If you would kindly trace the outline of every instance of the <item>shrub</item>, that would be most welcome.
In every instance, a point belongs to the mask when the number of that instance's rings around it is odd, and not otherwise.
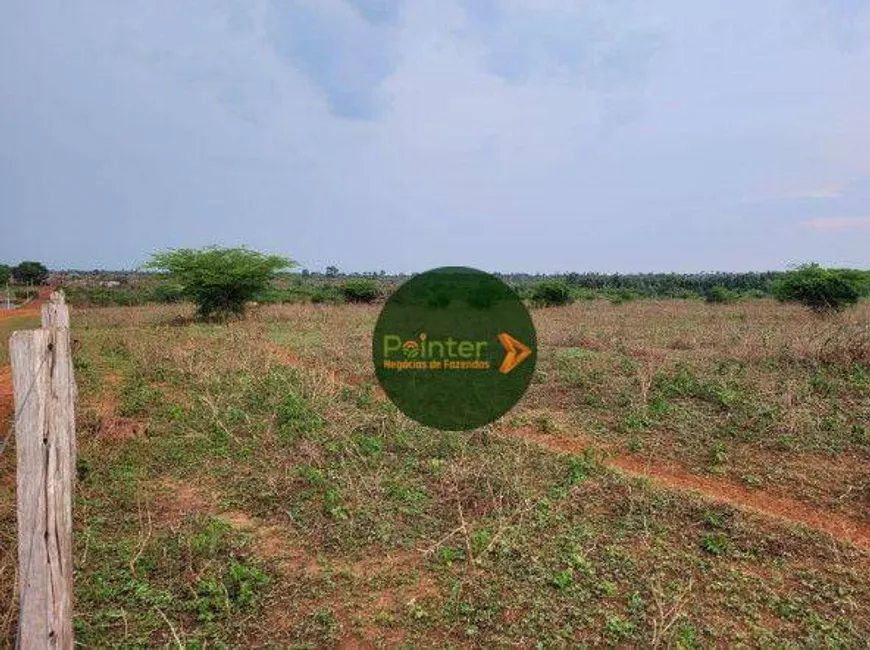
[[[327,286],[319,286],[312,291],[310,298],[312,303],[318,304],[325,303],[339,303],[343,301],[343,296],[335,287]]]
[[[35,299],[38,295],[38,290],[27,287],[11,287],[10,293],[15,300],[24,301]]]
[[[619,305],[639,298],[641,296],[637,292],[622,288],[608,292],[608,294],[611,304],[615,305]]]
[[[241,315],[244,311],[245,303],[264,290],[276,272],[294,265],[292,261],[284,257],[268,255],[245,248],[228,248],[211,247],[202,249],[174,249],[154,254],[146,267],[167,272],[183,287],[182,294],[197,305],[199,317],[206,318],[214,316]]]
[[[361,279],[346,282],[339,286],[339,290],[342,295],[348,302],[361,303],[371,303],[381,296],[380,290],[375,282],[370,280]]]
[[[840,311],[849,306],[856,304],[859,298],[867,289],[865,275],[851,270],[826,269],[816,264],[806,264],[780,278],[772,283],[772,292],[777,299],[783,302],[798,302],[818,313],[826,313]]]
[[[75,306],[95,306],[99,307],[116,306],[133,306],[145,304],[153,299],[152,293],[141,288],[133,289],[121,288],[87,287],[72,286],[63,288],[68,302]]]
[[[534,305],[543,307],[558,306],[568,304],[572,301],[571,289],[567,283],[556,280],[547,280],[538,283],[532,286],[530,294],[531,300]]]
[[[182,301],[184,297],[184,288],[182,285],[174,283],[166,283],[155,286],[152,293],[153,300],[160,303],[176,303]]]
[[[714,286],[707,291],[705,295],[705,302],[712,304],[724,304],[733,302],[738,298],[737,294],[722,286]]]

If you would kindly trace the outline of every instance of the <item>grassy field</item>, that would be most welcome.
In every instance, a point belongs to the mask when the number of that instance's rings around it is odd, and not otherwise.
[[[7,342],[12,333],[17,330],[34,328],[39,326],[40,318],[39,314],[30,313],[18,314],[11,314],[13,315],[0,316],[0,341],[4,342],[0,346],[0,367],[4,366],[9,363]]]
[[[286,647],[575,647],[582,644],[688,648],[721,645],[867,647],[870,623],[870,304],[826,320],[765,299],[710,306],[697,301],[637,301],[614,305],[602,300],[534,311],[540,346],[537,376],[523,401],[499,423],[464,434],[423,429],[400,414],[378,389],[370,363],[370,335],[378,308],[363,306],[293,305],[264,307],[229,325],[193,324],[186,306],[78,310],[73,315],[78,393],[79,477],[75,504],[76,640],[85,646]],[[14,453],[0,455],[0,637],[12,640],[16,616]]]

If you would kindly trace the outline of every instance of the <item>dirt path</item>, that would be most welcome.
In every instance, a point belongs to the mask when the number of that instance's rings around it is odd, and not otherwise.
[[[870,551],[870,525],[844,516],[814,507],[800,501],[763,490],[751,490],[718,478],[696,475],[669,464],[652,464],[632,456],[621,456],[607,460],[606,464],[632,476],[648,478],[658,485],[674,490],[698,492],[711,501],[727,504],[740,509],[749,510],[826,533],[838,540],[847,542]]]
[[[13,393],[11,369],[7,363],[0,367],[0,435],[5,435],[7,428],[7,424],[11,418],[14,409],[13,402]],[[21,308],[12,310],[0,310],[0,320],[22,316],[32,316],[40,313],[42,303],[48,299],[53,289],[52,287],[41,287],[37,298],[28,303]],[[0,345],[8,345],[8,341],[1,341]]]
[[[827,534],[839,541],[870,550],[870,525],[850,518],[818,508],[792,498],[761,490],[751,490],[725,480],[690,473],[673,464],[661,463],[652,464],[631,455],[616,455],[605,459],[604,464],[631,476],[651,480],[655,485],[669,490],[698,493],[712,502],[725,504],[738,509],[754,512],[792,524],[802,525],[819,532]],[[579,454],[590,448],[607,452],[614,451],[584,437],[539,433],[528,427],[518,428],[496,428],[497,435],[524,439],[560,454]],[[279,362],[328,373],[333,380],[350,385],[359,385],[360,379],[344,377],[314,360],[303,360],[286,346],[273,344],[273,351]],[[379,391],[381,400],[386,397]]]
[[[690,473],[673,464],[660,463],[652,464],[634,456],[616,455],[605,460],[604,464],[631,476],[650,480],[656,485],[666,489],[685,492],[694,492],[715,503],[722,503],[741,510],[754,512],[792,524],[801,525],[829,535],[839,541],[870,550],[870,525],[853,519],[817,508],[795,499],[761,490],[751,490],[724,480]],[[526,427],[516,429],[500,428],[495,430],[498,435],[524,439],[560,454],[579,454],[591,448],[601,451],[613,451],[583,437],[538,433]],[[352,385],[360,383],[358,378],[349,379],[313,360],[302,360],[286,346],[274,344],[273,349],[278,360],[283,363],[326,372],[337,382]]]
[[[41,306],[44,301],[48,300],[54,287],[47,286],[45,287],[40,287],[38,291],[38,297],[19,308],[10,310],[0,309],[0,320],[17,316],[32,315],[40,312]]]
[[[814,507],[795,499],[760,489],[752,490],[725,480],[691,473],[672,463],[660,462],[655,463],[630,455],[619,454],[604,459],[603,464],[633,477],[651,480],[657,486],[676,491],[698,493],[712,502],[725,504],[739,509],[758,513],[794,524],[799,524],[862,548],[870,550],[870,525],[838,514]],[[497,433],[509,437],[524,439],[560,454],[581,454],[589,448],[610,453],[616,450],[583,437],[538,433],[527,427],[514,429],[499,429]]]

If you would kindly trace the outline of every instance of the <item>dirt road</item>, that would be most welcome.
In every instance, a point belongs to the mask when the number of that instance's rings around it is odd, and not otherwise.
[[[7,363],[0,366],[0,437],[5,436],[14,409],[13,399],[11,367]],[[0,321],[21,316],[34,316],[40,313],[42,303],[49,298],[53,288],[47,285],[46,287],[40,287],[38,297],[21,308],[12,310],[0,310]],[[0,344],[4,346],[8,345],[8,341],[4,340]]]

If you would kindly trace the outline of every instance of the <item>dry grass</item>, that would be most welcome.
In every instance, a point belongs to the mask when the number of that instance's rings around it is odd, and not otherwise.
[[[189,307],[78,310],[73,316],[78,344],[80,480],[76,503],[77,636],[85,645],[227,644],[231,646],[512,646],[602,644],[633,646],[769,645],[778,643],[853,646],[870,636],[870,555],[844,541],[764,515],[626,477],[601,466],[614,454],[642,467],[666,464],[680,482],[699,477],[763,504],[766,493],[867,522],[870,398],[867,382],[867,305],[827,321],[763,299],[722,306],[680,301],[590,302],[534,312],[540,343],[537,375],[524,401],[497,426],[461,435],[427,430],[409,421],[378,395],[369,359],[376,307],[293,305],[256,308],[247,320],[220,325],[191,323]],[[14,472],[8,453],[0,459],[0,635],[9,639],[14,626]],[[110,434],[120,421],[125,435]]]

